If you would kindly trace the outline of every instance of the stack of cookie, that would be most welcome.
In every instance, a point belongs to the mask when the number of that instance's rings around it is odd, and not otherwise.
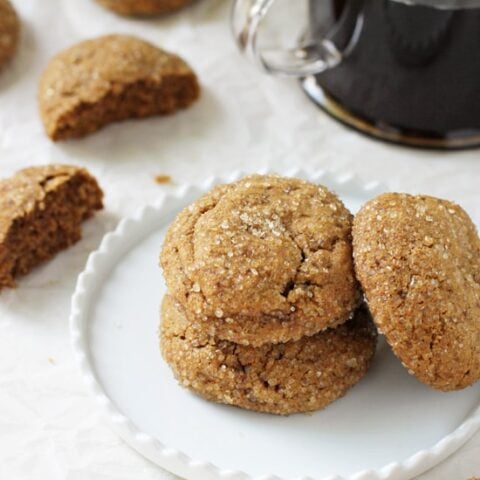
[[[281,414],[311,411],[322,408],[343,394],[363,377],[371,363],[376,345],[376,332],[367,310],[361,306],[361,293],[354,274],[351,238],[352,216],[339,199],[324,187],[297,179],[255,175],[231,184],[216,187],[178,215],[167,234],[161,256],[168,292],[162,303],[161,344],[164,357],[181,383],[207,399],[253,410]]]

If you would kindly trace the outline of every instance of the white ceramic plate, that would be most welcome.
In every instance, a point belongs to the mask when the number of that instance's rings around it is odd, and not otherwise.
[[[462,445],[480,426],[480,385],[455,393],[440,393],[427,388],[407,373],[385,343],[381,341],[374,364],[367,377],[344,397],[324,410],[311,415],[275,416],[244,411],[207,402],[178,386],[169,369],[160,356],[157,338],[159,303],[166,289],[158,263],[158,256],[166,229],[177,213],[215,183],[229,181],[240,175],[225,179],[211,179],[200,187],[184,187],[155,206],[145,208],[133,218],[122,221],[114,232],[105,237],[98,251],[90,256],[85,270],[79,278],[72,303],[71,332],[83,375],[113,427],[128,444],[157,464],[189,480],[238,480],[309,477],[317,480],[326,479],[372,480],[379,479],[404,480],[420,474],[438,463]],[[314,175],[291,171],[294,176],[301,176],[326,185],[336,191],[354,212],[362,203],[382,190],[377,184],[361,185],[351,177],[338,178],[322,172]]]

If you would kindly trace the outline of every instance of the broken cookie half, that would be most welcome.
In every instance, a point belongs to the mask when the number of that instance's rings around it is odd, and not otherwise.
[[[103,194],[95,179],[84,169],[73,166],[59,165],[47,165],[28,168],[20,171],[12,177],[0,181],[0,289],[4,287],[15,287],[15,278],[27,273],[34,267],[77,241],[81,238],[81,222],[92,216],[96,210],[103,208]]]
[[[54,141],[85,136],[110,123],[128,119],[170,114],[180,109],[188,107],[199,97],[200,89],[196,75],[186,62],[176,55],[166,52],[147,42],[135,37],[126,35],[108,35],[79,43],[60,53],[50,61],[40,80],[39,91],[39,109],[48,136]]]

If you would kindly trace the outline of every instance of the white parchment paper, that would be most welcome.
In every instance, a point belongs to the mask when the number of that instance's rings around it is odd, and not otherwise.
[[[420,152],[371,141],[335,123],[309,103],[294,80],[269,78],[245,62],[234,47],[228,24],[230,0],[203,0],[181,13],[157,20],[131,20],[115,16],[89,0],[13,0],[23,22],[22,42],[18,57],[0,76],[0,176],[8,176],[21,167],[43,163],[64,162],[87,166],[98,178],[106,194],[106,210],[85,225],[84,240],[20,281],[18,289],[0,293],[0,479],[71,480],[161,480],[170,476],[126,447],[103,423],[79,376],[70,348],[68,327],[69,303],[77,275],[82,270],[89,252],[97,247],[103,234],[113,228],[121,217],[158,198],[168,187],[154,183],[155,174],[170,174],[177,185],[240,168],[249,172],[267,166],[281,171],[296,164],[311,170],[322,168],[344,173],[354,172],[366,181],[379,180],[395,190],[429,193],[458,201],[480,224],[480,150],[457,153]],[[38,77],[52,54],[84,38],[112,32],[135,33],[185,57],[198,72],[203,88],[203,97],[193,108],[178,115],[115,125],[83,140],[53,145],[45,136],[37,113],[36,94]],[[424,480],[465,479],[480,472],[480,434],[452,457],[420,479]]]

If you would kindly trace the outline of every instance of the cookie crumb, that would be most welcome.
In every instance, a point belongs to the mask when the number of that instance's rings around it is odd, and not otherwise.
[[[159,174],[154,177],[156,183],[159,184],[168,184],[172,183],[172,177],[168,175],[164,174]]]

